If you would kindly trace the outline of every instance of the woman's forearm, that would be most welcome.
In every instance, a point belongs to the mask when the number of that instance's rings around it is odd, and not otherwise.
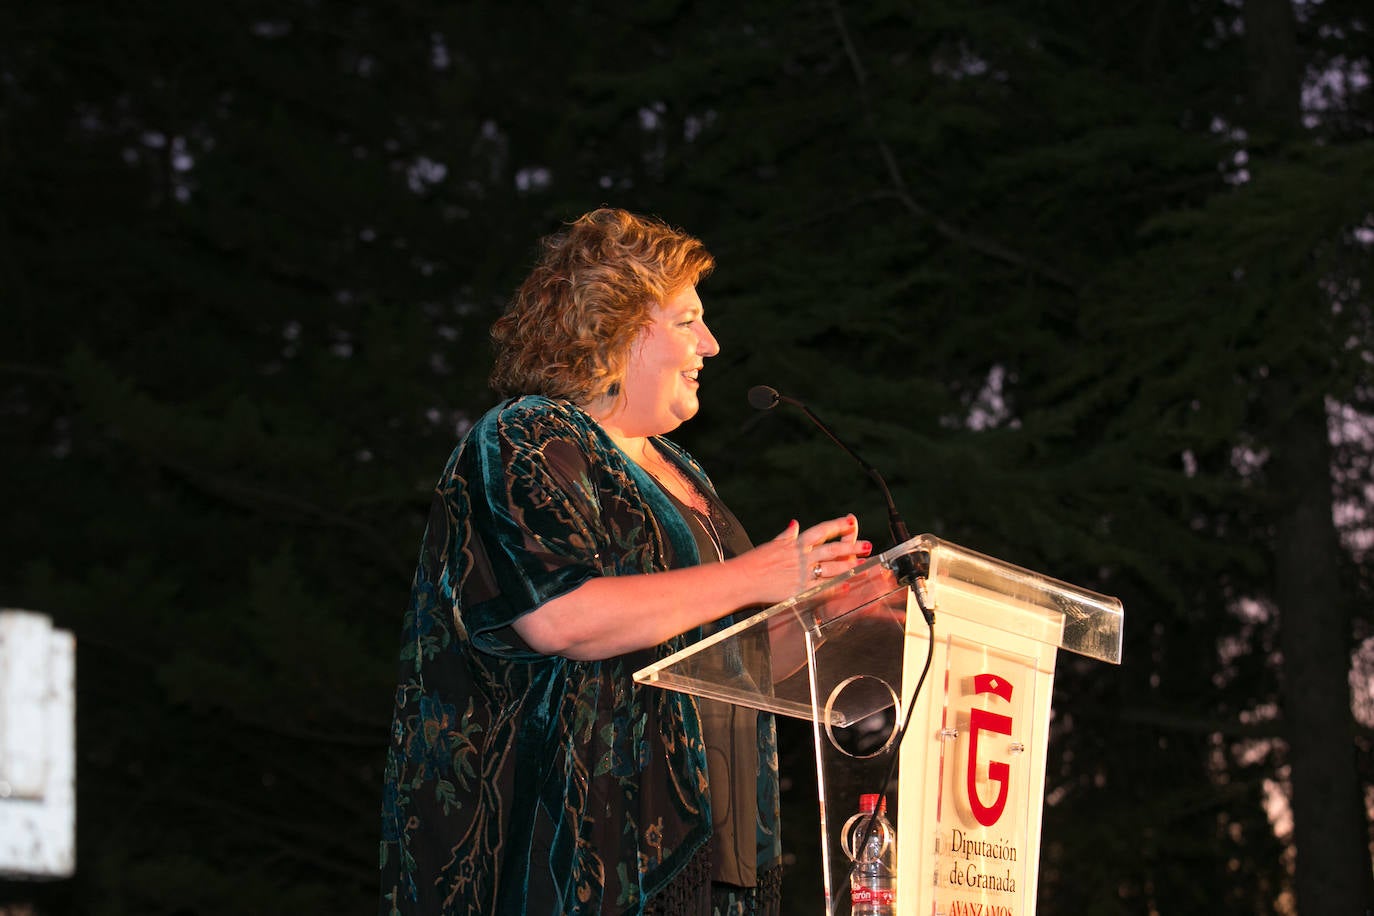
[[[658,644],[676,635],[745,606],[766,600],[757,597],[740,557],[718,563],[646,574],[592,578],[572,591],[559,596],[515,622],[514,628],[524,641],[537,652],[580,660],[600,660]]]
[[[801,591],[813,582],[812,569],[820,563],[827,575],[834,576],[860,562],[868,545],[855,539],[857,528],[852,515],[820,523],[800,533],[794,522],[778,537],[736,557],[721,562],[644,574],[593,578],[517,620],[512,626],[534,651],[581,660],[599,660],[656,645],[676,635],[744,607],[773,604]]]

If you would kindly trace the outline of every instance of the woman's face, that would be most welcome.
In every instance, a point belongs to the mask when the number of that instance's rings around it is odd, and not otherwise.
[[[719,353],[719,345],[704,321],[702,305],[694,286],[687,286],[653,309],[651,322],[635,339],[621,389],[621,398],[616,417],[626,434],[640,436],[665,434],[698,412],[698,373],[705,359]]]

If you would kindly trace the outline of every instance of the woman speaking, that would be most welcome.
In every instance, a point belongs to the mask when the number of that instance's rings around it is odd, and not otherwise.
[[[497,354],[491,384],[504,400],[481,418],[457,446],[438,482],[406,616],[385,783],[381,856],[383,913],[545,916],[552,914],[777,914],[780,862],[775,735],[769,715],[633,683],[632,673],[730,622],[732,612],[772,604],[853,567],[871,550],[851,514],[802,529],[795,521],[774,538],[754,548],[694,459],[663,436],[697,413],[703,363],[719,351],[695,286],[714,264],[701,242],[660,222],[601,208],[543,240],[541,257],[491,331]]]

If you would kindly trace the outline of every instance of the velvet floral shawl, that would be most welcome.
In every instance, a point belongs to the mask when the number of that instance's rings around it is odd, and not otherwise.
[[[657,485],[610,441],[591,417],[567,403],[531,395],[497,406],[476,423],[454,452],[439,481],[404,622],[399,680],[385,776],[381,854],[383,914],[636,914],[706,841],[712,829],[706,755],[694,700],[684,694],[636,685],[632,672],[700,637],[691,632],[648,650],[593,663],[541,655],[526,647],[510,625],[519,617],[595,576],[641,574],[699,562],[691,531]],[[770,726],[760,735],[760,813],[761,866],[776,855],[776,753]],[[704,491],[713,492],[704,472],[683,451],[657,439]]]

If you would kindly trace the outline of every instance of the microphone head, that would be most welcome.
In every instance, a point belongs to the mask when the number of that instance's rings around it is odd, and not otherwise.
[[[760,410],[767,410],[776,406],[782,398],[775,389],[765,385],[759,385],[751,388],[748,392],[748,400],[751,406]]]

